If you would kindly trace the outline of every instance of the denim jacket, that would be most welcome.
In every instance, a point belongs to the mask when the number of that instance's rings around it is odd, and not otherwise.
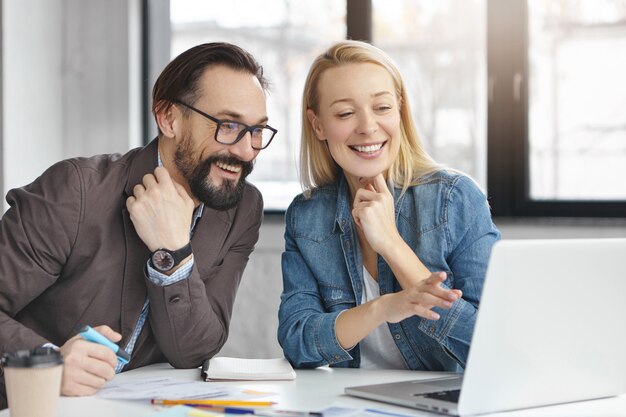
[[[394,190],[396,222],[399,233],[431,272],[446,271],[447,278],[442,285],[448,288],[460,289],[464,295],[449,310],[434,308],[440,316],[440,320],[432,321],[415,316],[387,325],[409,369],[459,372],[465,367],[490,251],[501,235],[493,223],[485,196],[473,181],[466,176],[446,171],[439,171],[423,177],[402,195],[399,189]],[[307,368],[325,365],[340,367],[360,367],[359,345],[346,352],[336,339],[335,322],[341,311],[360,305],[363,287],[362,260],[355,228],[350,209],[350,194],[346,180],[342,175],[335,184],[316,188],[309,198],[299,194],[292,202],[286,214],[285,250],[282,256],[283,290],[279,312],[278,339],[286,357],[295,367]],[[400,291],[401,287],[384,259],[378,255],[378,277],[381,294]]]

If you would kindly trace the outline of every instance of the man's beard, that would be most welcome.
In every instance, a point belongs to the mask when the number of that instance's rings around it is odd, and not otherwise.
[[[242,198],[245,185],[245,178],[249,175],[253,168],[253,163],[250,161],[243,161],[233,156],[227,155],[212,155],[195,165],[191,147],[191,140],[186,137],[178,148],[175,155],[175,163],[177,167],[187,181],[194,196],[200,201],[209,207],[219,211],[227,210],[236,206]],[[222,183],[220,187],[212,184],[209,176],[212,164],[219,161],[227,165],[237,166],[241,166],[240,179],[236,182],[232,180],[222,179]]]

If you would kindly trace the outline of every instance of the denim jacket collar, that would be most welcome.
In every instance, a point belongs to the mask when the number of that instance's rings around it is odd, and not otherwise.
[[[341,175],[337,182],[337,204],[335,218],[335,233],[338,226],[343,235],[352,231],[351,223],[352,223],[351,209],[350,192],[345,175]]]

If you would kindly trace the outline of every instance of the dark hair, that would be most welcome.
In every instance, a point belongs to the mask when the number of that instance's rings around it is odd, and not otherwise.
[[[154,85],[152,96],[152,111],[155,117],[157,113],[170,107],[174,101],[179,100],[192,104],[196,101],[198,90],[198,80],[208,67],[216,65],[223,65],[238,71],[247,72],[256,76],[265,91],[269,85],[263,74],[263,69],[251,54],[239,47],[229,43],[217,42],[215,43],[207,43],[196,46],[180,54],[164,68]]]

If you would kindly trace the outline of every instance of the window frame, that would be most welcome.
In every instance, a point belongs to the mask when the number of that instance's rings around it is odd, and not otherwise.
[[[530,198],[530,167],[528,137],[529,107],[528,74],[528,15],[527,0],[487,0],[487,66],[488,72],[487,183],[493,215],[500,217],[626,217],[626,201],[580,200],[534,200]]]

